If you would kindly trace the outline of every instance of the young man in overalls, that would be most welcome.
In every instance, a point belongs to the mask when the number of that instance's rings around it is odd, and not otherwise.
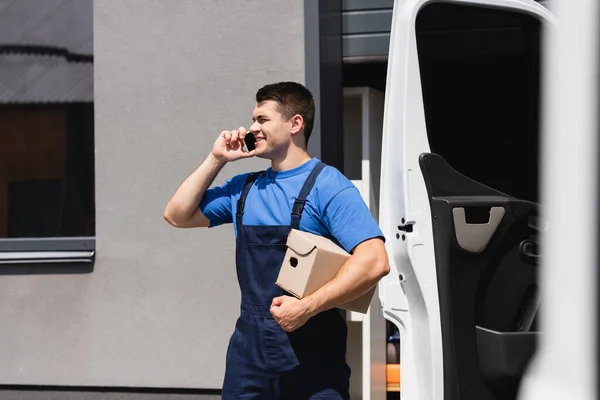
[[[241,291],[241,312],[227,350],[225,376],[223,384],[223,399],[348,399],[350,371],[345,361],[347,330],[344,318],[336,307],[364,294],[390,271],[382,233],[355,186],[336,169],[307,154],[306,146],[312,130],[315,108],[312,95],[304,86],[293,82],[281,82],[261,88],[257,93],[252,126],[248,129],[256,136],[256,149],[248,153],[243,147],[245,128],[221,132],[211,152],[198,168],[182,183],[166,207],[165,220],[177,227],[212,227],[226,223],[233,223],[236,240],[236,268]],[[291,228],[314,233],[334,240],[352,255],[335,278],[313,294],[300,300],[286,294],[275,284],[286,249],[287,236]],[[271,166],[267,171],[237,175],[221,186],[209,188],[218,173],[226,163],[255,156],[270,159]]]

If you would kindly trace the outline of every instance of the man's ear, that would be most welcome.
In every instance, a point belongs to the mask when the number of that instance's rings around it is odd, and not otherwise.
[[[303,118],[301,115],[297,114],[291,118],[291,131],[292,135],[295,135],[301,131],[303,127],[304,123]]]

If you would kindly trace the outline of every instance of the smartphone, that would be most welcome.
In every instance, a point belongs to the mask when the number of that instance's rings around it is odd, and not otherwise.
[[[244,140],[246,147],[247,151],[249,152],[254,150],[255,148],[255,144],[256,140],[254,134],[250,133],[252,132],[247,132],[245,137]]]

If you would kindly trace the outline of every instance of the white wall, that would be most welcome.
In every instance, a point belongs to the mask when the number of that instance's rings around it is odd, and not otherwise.
[[[2,384],[102,385],[116,386],[221,388],[225,349],[238,311],[239,293],[235,276],[232,226],[206,230],[176,230],[161,219],[164,206],[181,181],[204,159],[220,131],[250,124],[256,89],[265,84],[281,80],[304,81],[304,47],[303,2],[270,0],[127,0],[94,0],[94,38],[95,56],[97,259],[94,273],[78,275],[37,275],[3,276],[0,282],[0,378]],[[218,179],[218,184],[235,173],[265,167],[264,163],[254,159],[227,166]]]

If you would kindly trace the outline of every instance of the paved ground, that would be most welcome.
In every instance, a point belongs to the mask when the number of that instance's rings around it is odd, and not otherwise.
[[[156,393],[127,393],[105,392],[79,392],[59,391],[7,390],[0,389],[0,400],[220,400],[221,396],[214,394],[196,394],[198,393],[184,394]]]

